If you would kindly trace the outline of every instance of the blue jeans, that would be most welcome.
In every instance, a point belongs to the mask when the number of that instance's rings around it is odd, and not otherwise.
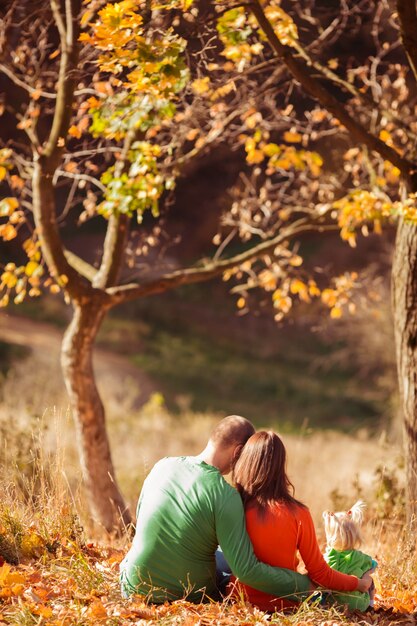
[[[226,589],[231,577],[231,570],[229,564],[228,564],[220,547],[219,546],[215,553],[216,567],[216,585],[222,597],[226,595]]]

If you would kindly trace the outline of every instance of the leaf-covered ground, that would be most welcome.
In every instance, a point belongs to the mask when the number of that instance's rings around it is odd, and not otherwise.
[[[289,626],[336,626],[340,624],[354,624],[388,626],[396,624],[416,624],[417,612],[417,580],[407,585],[398,579],[386,577],[382,585],[380,578],[376,580],[377,591],[375,609],[364,614],[348,614],[340,610],[303,606],[295,613],[268,615],[242,602],[207,603],[196,605],[181,601],[157,607],[148,605],[138,596],[125,600],[120,597],[118,581],[118,568],[125,551],[91,544],[81,544],[75,540],[66,540],[47,546],[37,532],[25,536],[22,549],[28,556],[23,558],[21,563],[14,565],[0,559],[0,624],[49,626],[125,625],[163,624],[167,626],[179,624],[186,626],[214,624],[220,626],[235,624],[260,624],[277,623]]]

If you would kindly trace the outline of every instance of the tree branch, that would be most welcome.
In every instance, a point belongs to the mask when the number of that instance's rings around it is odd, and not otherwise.
[[[72,114],[72,105],[74,96],[75,82],[74,74],[77,67],[79,47],[78,43],[79,25],[77,18],[80,10],[80,0],[66,0],[67,25],[65,25],[56,0],[51,0],[51,5],[55,21],[59,32],[61,44],[61,56],[59,70],[56,105],[50,135],[41,153],[47,162],[49,172],[53,171],[59,162],[65,149],[65,142]]]
[[[33,197],[33,213],[37,230],[42,247],[42,252],[51,274],[68,292],[75,299],[80,299],[86,295],[91,296],[94,290],[84,273],[73,267],[68,261],[60,235],[57,221],[55,189],[53,179],[55,171],[60,163],[65,146],[65,140],[71,118],[74,98],[75,72],[77,68],[78,50],[78,17],[80,9],[80,0],[67,0],[66,9],[73,26],[66,28],[56,0],[51,0],[52,9],[61,40],[61,54],[56,103],[51,131],[45,147],[37,149],[33,145],[33,175],[32,179]],[[106,294],[100,294],[104,299]]]
[[[139,297],[157,294],[184,285],[211,280],[225,271],[241,265],[246,261],[254,260],[268,253],[283,242],[303,233],[313,230],[317,232],[327,230],[326,225],[320,226],[310,220],[307,224],[304,218],[283,229],[276,237],[262,242],[241,253],[228,258],[209,262],[200,267],[185,268],[168,273],[146,283],[140,284],[130,284],[108,288],[105,292],[112,297],[113,305],[133,300]]]
[[[248,9],[252,12],[277,56],[283,61],[294,77],[300,83],[307,93],[315,99],[343,124],[356,142],[367,145],[369,149],[375,151],[398,168],[408,178],[417,172],[417,165],[403,157],[393,148],[386,144],[353,118],[344,106],[330,91],[315,78],[306,63],[295,58],[290,47],[282,44],[278,38],[271,24],[265,14],[259,0],[251,0]]]
[[[416,79],[417,79],[417,15],[416,0],[397,0],[397,8],[400,25],[401,36],[408,59],[412,70]]]
[[[54,175],[54,184],[56,184],[57,180],[61,177],[77,180],[82,180],[90,183],[99,189],[102,193],[106,193],[106,188],[100,181],[100,180],[94,177],[87,174],[83,174],[76,172],[67,172],[66,170],[56,169]]]
[[[130,218],[126,215],[118,213],[114,213],[109,217],[104,244],[102,260],[98,271],[94,280],[93,286],[102,289],[114,285],[117,279],[124,256]],[[123,172],[128,170],[129,166],[128,154],[132,145],[138,138],[139,131],[132,131],[127,134],[125,138],[122,153],[115,166],[115,176],[121,176]]]
[[[9,68],[5,64],[0,64],[0,71],[5,75],[16,85],[27,91],[31,96],[34,92],[45,98],[56,99],[56,94],[43,91],[43,90],[39,91],[27,84],[22,80]]]
[[[64,249],[64,254],[66,259],[71,267],[75,269],[78,273],[88,279],[92,283],[96,274],[97,274],[97,269],[79,257],[71,251],[67,249]]]

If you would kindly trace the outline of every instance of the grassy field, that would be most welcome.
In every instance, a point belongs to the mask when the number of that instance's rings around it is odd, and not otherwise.
[[[108,350],[125,356],[154,382],[153,389],[163,395],[168,408],[175,415],[185,410],[222,414],[241,413],[260,425],[277,425],[286,432],[297,432],[301,428],[329,428],[349,432],[365,427],[375,432],[386,429],[394,414],[395,365],[386,358],[392,337],[385,332],[386,320],[379,321],[379,340],[369,338],[369,323],[372,331],[375,323],[368,311],[349,320],[330,322],[323,311],[300,307],[292,319],[279,327],[274,323],[269,312],[245,317],[237,317],[234,302],[223,286],[207,285],[184,288],[172,293],[151,297],[114,311],[105,319],[97,344]],[[48,298],[42,304],[30,302],[12,311],[62,327],[68,322],[69,310],[56,299]]]
[[[381,344],[370,342],[365,336],[368,332],[364,322],[375,323],[359,315],[348,324],[331,325],[323,312],[300,309],[294,320],[277,327],[271,320],[270,312],[245,318],[237,316],[233,301],[210,286],[205,289],[186,289],[137,302],[105,319],[99,341],[106,347],[128,354],[134,363],[155,382],[157,390],[161,392],[170,411],[179,414],[185,409],[201,412],[240,413],[251,419],[258,425],[277,425],[287,432],[296,432],[307,425],[313,428],[329,428],[352,432],[364,426],[374,431],[386,428],[394,412],[395,367],[385,356],[391,338],[380,332]],[[361,360],[365,357],[370,367],[363,369]]]
[[[281,624],[288,626],[336,626],[350,624],[383,626],[415,623],[417,607],[417,571],[415,538],[409,536],[402,514],[400,476],[399,468],[385,466],[385,474],[376,472],[366,489],[363,480],[365,476],[360,470],[355,480],[352,474],[352,465],[359,470],[358,459],[366,457],[370,473],[376,448],[387,458],[396,452],[385,443],[366,440],[358,441],[343,434],[317,435],[307,439],[290,435],[286,441],[290,458],[290,474],[296,486],[302,485],[299,495],[309,503],[319,500],[322,504],[349,505],[359,492],[368,502],[364,550],[375,557],[379,564],[375,577],[376,591],[375,610],[365,614],[349,614],[337,607],[325,608],[306,602],[294,613],[268,615],[240,600],[193,605],[183,600],[157,607],[148,604],[139,595],[127,600],[121,598],[118,580],[118,566],[129,546],[129,540],[109,538],[90,525],[82,492],[68,477],[68,468],[61,440],[49,454],[50,439],[45,432],[25,434],[31,441],[32,464],[29,472],[27,464],[18,468],[13,453],[2,460],[0,480],[2,496],[0,502],[0,624],[23,626],[92,626],[98,624],[109,626],[148,625],[173,626],[215,626]],[[154,424],[154,440],[147,445],[175,440],[184,450],[197,448],[215,418],[211,416],[183,416],[182,428],[173,430],[169,415],[156,421],[155,406],[148,408],[147,419]],[[324,474],[339,478],[339,489],[325,495],[330,485]],[[344,469],[350,471],[349,480],[343,475],[342,466],[348,462],[341,452],[346,449],[350,452],[350,462]],[[320,449],[320,468],[315,452]],[[335,464],[335,448],[339,452]],[[320,537],[320,523],[316,522]]]
[[[366,615],[348,615],[334,608],[325,609],[305,604],[294,614],[268,616],[242,602],[212,603],[195,606],[183,601],[161,607],[147,607],[140,597],[122,601],[118,585],[118,564],[128,548],[128,540],[112,540],[91,522],[81,482],[74,430],[58,365],[59,333],[66,321],[66,311],[55,303],[36,313],[38,320],[49,324],[38,328],[38,334],[47,333],[49,343],[38,342],[32,349],[0,343],[1,376],[0,391],[0,624],[66,626],[151,624],[194,626],[273,623],[307,626],[350,624],[414,624],[417,607],[416,539],[409,536],[404,517],[404,470],[401,448],[392,428],[395,403],[392,364],[386,357],[388,341],[383,335],[370,341],[369,327],[359,317],[353,325],[339,326],[339,332],[312,332],[307,329],[318,324],[300,316],[296,323],[274,328],[266,318],[235,318],[231,302],[213,314],[219,302],[209,290],[147,300],[108,318],[100,335],[96,359],[98,383],[107,409],[109,433],[117,475],[127,500],[133,510],[144,477],[156,460],[166,455],[199,454],[215,422],[228,413],[240,413],[252,419],[259,428],[272,427],[281,433],[288,451],[289,473],[297,494],[311,509],[319,538],[323,541],[322,510],[350,506],[359,496],[368,503],[364,550],[378,559],[376,611]]]

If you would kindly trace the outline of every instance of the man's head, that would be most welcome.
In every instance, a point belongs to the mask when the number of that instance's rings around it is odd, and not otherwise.
[[[213,430],[210,437],[209,442],[217,454],[217,458],[221,461],[217,464],[222,473],[226,473],[231,470],[247,440],[254,434],[255,430],[251,422],[245,418],[235,415],[231,415],[220,421]]]

